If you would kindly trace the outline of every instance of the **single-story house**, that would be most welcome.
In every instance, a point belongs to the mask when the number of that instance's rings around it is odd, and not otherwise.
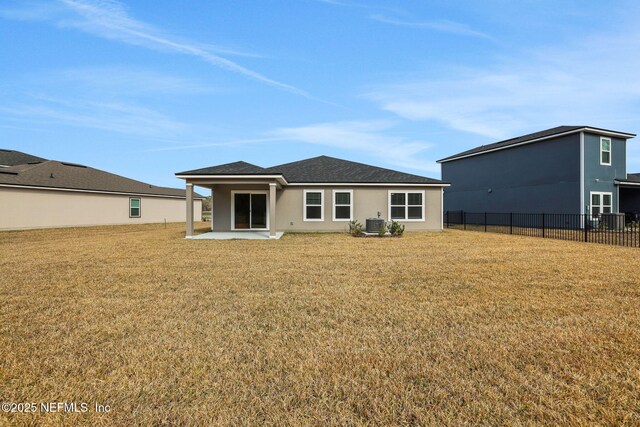
[[[629,213],[640,213],[640,175],[627,173],[626,150],[627,140],[634,138],[636,134],[587,126],[560,126],[549,129],[473,148],[440,160],[443,179],[451,183],[451,187],[445,190],[444,201],[445,211],[455,211],[501,213],[591,214],[595,219],[604,214]]]
[[[28,229],[32,228],[152,223],[185,221],[185,190],[159,187],[79,164],[49,160],[12,150],[0,150],[0,229]],[[196,217],[201,218],[203,196],[195,194],[193,198],[193,209]]]
[[[193,219],[192,194],[194,185],[212,189],[212,230],[222,232],[252,230],[269,231],[270,237],[275,238],[277,232],[297,231],[317,232],[343,231],[348,229],[349,220],[357,220],[364,224],[367,218],[378,217],[403,223],[407,230],[443,230],[443,209],[442,198],[443,188],[450,184],[439,180],[326,156],[320,156],[308,159],[266,168],[240,161],[176,173],[177,177],[185,180],[187,195],[187,237],[193,237]]]

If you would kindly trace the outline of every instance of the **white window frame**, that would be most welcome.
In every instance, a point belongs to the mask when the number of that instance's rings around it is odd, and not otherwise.
[[[141,218],[141,198],[139,197],[130,197],[129,200],[129,218]],[[135,216],[131,214],[131,211],[133,207],[131,205],[133,200],[137,200],[138,202],[138,215],[135,215]]]
[[[270,220],[270,208],[270,196],[268,190],[231,190],[231,213],[230,226],[232,231],[257,231],[255,230],[264,231],[269,230]],[[235,194],[266,194],[266,228],[235,228]],[[249,226],[251,226],[251,215],[250,213],[249,222]]]
[[[606,206],[610,207],[610,213],[614,213],[613,206],[613,192],[597,192],[591,191],[589,197],[589,213],[592,219],[596,219],[593,216],[593,195],[600,195],[600,204],[598,205],[599,209],[599,216],[605,214],[602,209]],[[611,204],[609,205],[604,205],[604,196],[606,195],[610,196]]]
[[[600,158],[599,157],[600,162],[600,166],[601,165],[611,166],[612,162],[612,139],[608,137],[600,137],[600,148],[599,152]],[[602,161],[602,156],[604,152],[608,152],[609,154],[609,161],[610,162],[606,163]],[[605,140],[609,142],[609,150],[607,151],[603,150],[603,143]]]
[[[334,189],[332,193],[332,199],[333,205],[332,209],[333,215],[332,219],[337,222],[340,221],[345,221],[345,222],[353,220],[353,190],[349,189],[342,190],[340,189]],[[349,206],[349,219],[341,218],[336,218],[336,208],[339,206]],[[336,204],[336,193],[350,193],[350,201],[349,205],[343,204]]]
[[[426,214],[425,205],[426,207],[425,190],[404,190],[400,191],[394,190],[388,190],[388,220],[391,221],[416,222],[422,222],[426,221]],[[391,197],[392,193],[394,194],[401,193],[405,193],[405,219],[393,219],[391,215]],[[422,218],[420,219],[408,219],[408,210],[409,206],[415,207],[416,205],[408,205],[408,193],[420,193],[422,196],[421,214]],[[395,206],[401,206],[399,205],[392,205]]]
[[[324,209],[325,205],[324,200],[325,200],[324,193],[325,193],[324,189],[304,189],[303,192],[303,221],[308,222],[319,222],[324,221]],[[321,214],[320,218],[307,218],[307,196],[306,198],[307,193],[321,193],[321,202],[320,204]],[[318,206],[316,205],[308,205],[311,206]]]

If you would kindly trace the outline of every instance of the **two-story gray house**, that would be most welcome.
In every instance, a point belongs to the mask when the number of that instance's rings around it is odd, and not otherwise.
[[[623,212],[640,212],[640,174],[626,174],[626,142],[636,134],[583,126],[560,126],[554,128],[474,148],[439,160],[443,180],[452,184],[444,192],[444,211],[523,213],[590,213],[594,215]]]

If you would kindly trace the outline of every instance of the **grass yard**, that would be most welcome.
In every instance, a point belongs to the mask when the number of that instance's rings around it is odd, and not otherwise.
[[[0,414],[0,424],[67,425],[197,424],[202,425],[376,425],[382,424],[519,425],[573,424],[636,425],[640,423],[640,249],[454,230],[437,233],[407,233],[402,239],[360,239],[338,234],[290,234],[277,241],[185,241],[181,223],[167,227],[154,225],[0,232],[0,401],[5,402],[86,402],[93,411],[85,413]],[[93,413],[94,403],[111,406],[108,413]]]

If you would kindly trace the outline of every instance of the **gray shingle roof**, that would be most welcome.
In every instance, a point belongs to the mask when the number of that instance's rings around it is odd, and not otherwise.
[[[636,135],[626,133],[586,126],[560,126],[513,138],[486,145],[479,146],[447,157],[437,161],[440,162],[444,162],[461,157],[483,153],[484,152],[507,147],[529,141],[560,134],[577,132],[587,128],[606,132],[619,133],[633,137]]]
[[[5,168],[0,168],[0,184],[82,190],[128,193],[135,195],[155,195],[179,197],[185,197],[185,190],[163,187],[159,187],[86,166],[54,161],[46,161],[34,164],[23,164]],[[197,195],[200,199],[203,196]]]
[[[175,175],[233,175],[260,174],[264,173],[265,169],[261,167],[242,161],[235,162],[187,171],[178,173]]]
[[[0,166],[12,166],[29,163],[46,161],[46,159],[42,158],[18,151],[5,149],[0,149]]]
[[[446,184],[442,181],[383,168],[326,156],[320,156],[312,158],[267,168],[263,168],[243,162],[238,162],[178,173],[177,175],[272,175],[283,175],[288,183],[370,183],[389,184],[393,183],[410,184]]]
[[[295,183],[301,182],[306,183],[401,183],[438,184],[443,182],[439,180],[355,162],[324,156],[312,158],[267,168],[266,171],[282,173],[288,182]]]
[[[640,183],[640,173],[628,173],[627,176],[626,180],[619,180],[617,181],[625,182],[629,182]]]

